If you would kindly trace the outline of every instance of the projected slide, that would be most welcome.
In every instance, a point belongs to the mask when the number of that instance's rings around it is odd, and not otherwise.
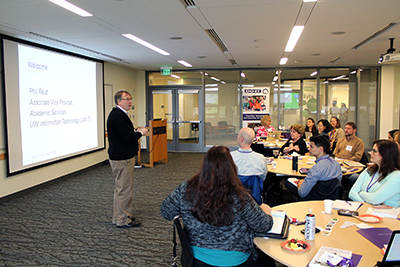
[[[23,165],[34,163],[56,157],[66,155],[73,152],[97,147],[97,137],[96,104],[96,74],[95,63],[28,47],[18,44],[19,66],[19,79],[20,111]]]
[[[37,47],[13,41],[4,40],[4,51],[6,99],[7,137],[9,173],[16,172],[67,158],[84,153],[104,148],[104,127],[102,63],[92,60]]]

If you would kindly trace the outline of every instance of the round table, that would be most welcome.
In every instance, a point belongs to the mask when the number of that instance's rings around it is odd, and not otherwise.
[[[307,174],[302,174],[298,171],[296,171],[292,170],[292,159],[288,159],[288,157],[282,156],[278,158],[273,160],[277,162],[277,166],[276,169],[273,169],[271,164],[268,165],[268,172],[278,174],[297,177],[305,177],[306,175]],[[301,156],[298,160],[298,169],[305,168],[310,168],[315,165],[315,157],[311,156]],[[362,167],[358,167],[356,168],[352,168],[352,171],[347,172],[342,175],[350,175],[354,173],[358,173],[364,169]],[[339,160],[340,164],[341,160]],[[308,164],[311,163],[313,164]]]
[[[330,236],[324,236],[320,233],[316,234],[314,240],[310,241],[306,241],[311,245],[311,249],[306,252],[296,252],[287,250],[282,248],[281,243],[285,240],[279,239],[256,237],[253,243],[265,253],[283,264],[288,266],[305,267],[310,262],[321,246],[325,246],[352,251],[354,254],[358,254],[363,256],[358,266],[374,266],[377,261],[381,261],[383,257],[380,249],[360,234],[356,232],[357,227],[353,226],[343,229],[339,227],[346,221],[358,223],[362,223],[355,218],[346,216],[339,216],[334,209],[332,214],[321,213],[324,209],[324,205],[323,201],[306,201],[302,202],[295,202],[274,207],[273,210],[282,210],[286,212],[289,217],[296,218],[303,221],[311,208],[316,217],[316,226],[324,227],[332,218],[340,219],[333,228]],[[386,227],[392,230],[400,229],[400,221],[392,218],[383,218],[382,222],[374,224],[369,224],[375,227]],[[304,225],[295,226],[291,224],[289,232],[288,239],[296,238],[304,241],[304,235],[299,232],[304,229]],[[360,214],[364,214],[370,205],[365,203],[358,210]]]

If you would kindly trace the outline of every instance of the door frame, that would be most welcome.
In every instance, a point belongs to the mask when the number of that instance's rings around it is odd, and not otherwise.
[[[149,86],[147,89],[147,114],[148,120],[154,120],[153,107],[153,91],[160,91],[165,90],[172,91],[173,118],[173,143],[167,143],[168,151],[191,152],[203,152],[204,150],[204,93],[201,86],[174,85],[169,86]],[[179,119],[175,116],[179,115],[179,109],[178,102],[179,104],[178,93],[181,90],[198,90],[198,96],[199,115],[198,119],[199,123],[198,139],[198,143],[194,144],[185,144],[179,143],[179,127],[177,122],[175,122]],[[171,124],[171,121],[167,122]]]

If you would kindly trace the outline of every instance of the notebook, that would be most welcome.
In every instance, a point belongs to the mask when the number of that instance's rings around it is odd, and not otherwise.
[[[400,230],[397,230],[393,231],[389,242],[384,255],[382,262],[380,266],[400,266]]]
[[[357,211],[358,209],[358,208],[363,204],[359,202],[347,201],[336,199],[333,204],[333,209],[338,210],[343,210],[341,209],[352,211]]]
[[[283,131],[272,131],[274,132],[270,132],[268,135],[267,141],[274,141],[275,143],[275,140],[280,140],[282,132]]]
[[[349,160],[343,160],[343,163],[350,167],[365,167],[365,165],[364,165],[359,162],[357,162]]]

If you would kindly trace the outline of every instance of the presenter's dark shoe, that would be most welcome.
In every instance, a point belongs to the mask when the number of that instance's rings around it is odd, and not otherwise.
[[[134,228],[139,227],[142,225],[139,222],[135,221],[131,221],[130,223],[123,225],[119,226],[118,224],[117,227],[119,228]]]

